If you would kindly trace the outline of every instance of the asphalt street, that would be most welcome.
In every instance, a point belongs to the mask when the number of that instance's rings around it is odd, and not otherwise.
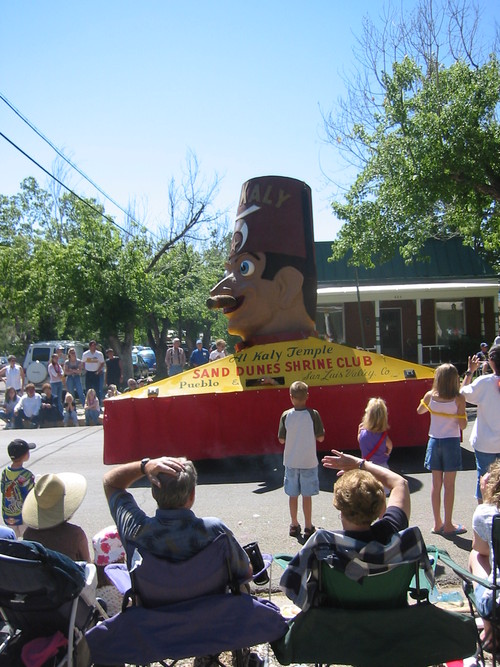
[[[258,457],[228,458],[222,460],[197,462],[199,480],[194,510],[199,515],[220,517],[233,531],[242,545],[257,539],[263,552],[274,554],[283,553],[295,553],[300,547],[300,542],[288,536],[289,519],[287,498],[282,487],[283,471],[281,449],[277,443],[276,454]],[[89,427],[41,429],[20,431],[0,430],[0,461],[2,468],[8,464],[7,445],[16,436],[37,443],[27,466],[37,475],[52,472],[79,472],[87,478],[88,490],[85,500],[72,520],[83,527],[90,541],[93,534],[112,522],[102,489],[102,476],[108,467],[103,464],[103,427]],[[476,474],[474,457],[468,443],[472,420],[464,434],[463,455],[463,471],[457,474],[454,520],[467,528],[466,534],[450,539],[431,534],[432,520],[430,501],[431,474],[423,468],[425,447],[395,448],[390,461],[391,467],[405,476],[410,484],[412,507],[411,524],[420,526],[426,543],[446,548],[456,561],[465,566],[471,546],[471,528],[472,516],[476,503],[474,496]],[[332,489],[336,473],[320,468],[320,495],[313,498],[313,520],[316,526],[333,529],[341,527],[337,510],[332,506]],[[133,490],[139,504],[149,513],[153,513],[155,505],[146,482],[141,480]],[[274,567],[273,584],[277,584],[280,568]],[[138,459],[148,454],[144,452],[138,454]],[[323,445],[328,448],[327,439]]]

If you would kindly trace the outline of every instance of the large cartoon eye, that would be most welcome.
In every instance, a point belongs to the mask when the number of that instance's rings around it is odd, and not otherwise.
[[[253,262],[249,260],[243,260],[240,265],[239,269],[242,276],[249,276],[253,274],[255,270],[255,266]]]

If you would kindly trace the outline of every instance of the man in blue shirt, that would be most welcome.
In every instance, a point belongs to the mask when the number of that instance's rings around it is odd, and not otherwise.
[[[201,339],[196,341],[196,348],[192,352],[190,356],[190,364],[193,368],[204,364],[209,361],[209,353],[207,349],[203,347],[203,343]]]
[[[136,546],[154,555],[176,562],[187,560],[201,551],[215,540],[218,535],[224,533],[228,534],[229,550],[229,564],[234,581],[241,585],[251,580],[252,572],[248,557],[232,533],[223,522],[214,517],[198,518],[191,509],[194,503],[197,474],[193,463],[183,458],[162,457],[157,459],[146,459],[117,466],[105,474],[103,480],[104,489],[110,510],[129,560]],[[152,484],[152,494],[158,505],[155,516],[150,517],[138,506],[132,494],[127,491],[130,486],[145,474]]]

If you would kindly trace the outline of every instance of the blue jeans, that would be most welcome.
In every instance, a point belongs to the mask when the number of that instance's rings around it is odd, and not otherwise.
[[[63,411],[62,398],[63,386],[62,382],[50,383],[52,391],[52,394],[57,401],[57,406],[58,410],[62,415]]]
[[[70,412],[69,413],[66,409],[64,412],[63,420],[64,426],[68,426],[71,422],[74,426],[78,426],[78,420],[77,413],[74,409]]]
[[[500,453],[487,453],[474,450],[476,460],[477,472],[477,477],[476,498],[481,501],[482,495],[480,487],[480,478],[485,475],[488,471],[490,466],[495,460],[500,459]]]
[[[99,425],[99,421],[100,411],[98,410],[92,410],[86,409],[85,412],[85,421],[87,426],[94,425]]]
[[[40,418],[39,414],[28,417],[25,414],[23,409],[20,409],[15,416],[14,421],[16,429],[23,429],[23,420],[30,421],[33,426],[37,427],[39,424]]]
[[[66,384],[67,390],[74,398],[78,398],[80,401],[83,408],[85,402],[85,398],[82,387],[81,378],[79,375],[68,375],[66,379]]]

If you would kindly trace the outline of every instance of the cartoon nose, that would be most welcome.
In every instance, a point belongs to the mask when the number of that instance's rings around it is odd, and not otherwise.
[[[230,306],[234,306],[236,303],[236,299],[232,296],[230,284],[233,278],[233,274],[228,274],[211,289],[209,297],[206,302],[206,306],[210,309],[224,308]]]

